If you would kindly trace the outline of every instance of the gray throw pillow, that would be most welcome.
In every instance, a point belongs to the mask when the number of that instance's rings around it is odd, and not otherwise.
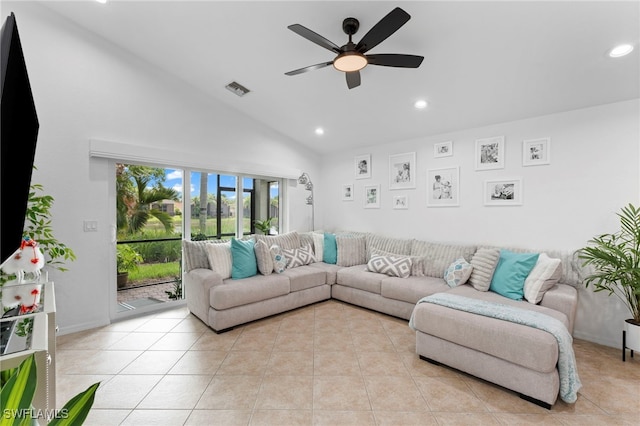
[[[473,256],[470,262],[473,267],[473,269],[469,278],[469,282],[477,291],[488,291],[491,283],[492,278],[500,257],[500,250],[496,248],[479,248]]]

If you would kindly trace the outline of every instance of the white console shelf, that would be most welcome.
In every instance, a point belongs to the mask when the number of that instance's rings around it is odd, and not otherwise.
[[[33,330],[30,340],[26,338],[21,338],[15,334],[14,327],[10,327],[10,334],[9,341],[3,343],[4,347],[0,355],[0,370],[4,370],[18,367],[23,360],[34,354],[36,363],[37,375],[37,385],[32,407],[41,412],[50,412],[56,408],[56,402],[55,391],[56,387],[55,372],[56,330],[56,308],[53,282],[44,281],[20,284],[26,286],[41,286],[40,305],[37,312],[15,316],[2,317],[2,325],[8,325],[15,321],[14,325],[25,319],[33,318]]]

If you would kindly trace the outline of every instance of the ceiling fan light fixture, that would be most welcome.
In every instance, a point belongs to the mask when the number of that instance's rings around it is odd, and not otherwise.
[[[347,51],[339,54],[333,62],[334,68],[340,71],[345,72],[353,72],[358,71],[364,68],[368,63],[367,58],[359,52],[351,51]]]
[[[633,45],[629,44],[622,44],[615,47],[609,51],[608,55],[613,58],[616,58],[625,56],[632,52],[634,48]]]

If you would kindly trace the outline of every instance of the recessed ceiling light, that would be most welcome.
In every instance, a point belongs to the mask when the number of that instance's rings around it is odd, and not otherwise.
[[[97,2],[103,4],[107,3],[108,0],[96,0]]]
[[[632,52],[634,48],[633,45],[629,44],[622,44],[615,47],[609,51],[609,56],[613,58],[616,58],[624,56]]]
[[[320,136],[324,134],[324,129],[320,127],[319,127],[315,129],[315,134]]]
[[[426,100],[419,100],[414,103],[414,107],[417,109],[424,109],[426,108],[428,104]]]

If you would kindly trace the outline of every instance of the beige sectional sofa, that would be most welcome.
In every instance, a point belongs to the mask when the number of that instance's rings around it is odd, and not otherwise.
[[[210,252],[216,243],[184,241],[185,293],[189,310],[218,333],[235,326],[317,302],[332,298],[408,320],[416,332],[416,352],[423,359],[455,368],[517,392],[524,398],[548,408],[555,403],[558,396],[560,378],[556,365],[558,361],[558,343],[548,332],[528,326],[428,303],[418,303],[427,296],[444,293],[460,295],[471,299],[495,302],[551,316],[564,325],[568,333],[572,333],[577,305],[577,287],[580,283],[578,265],[570,252],[545,252],[551,259],[561,259],[561,264],[538,295],[539,303],[512,299],[490,291],[479,291],[476,284],[482,280],[482,265],[472,263],[483,253],[499,253],[499,248],[473,245],[445,244],[409,239],[398,239],[369,233],[343,232],[333,234],[336,241],[337,259],[335,264],[319,261],[326,252],[324,233],[299,233],[293,232],[279,236],[255,235],[258,270],[265,272],[235,280]],[[312,247],[317,257],[292,268],[284,268],[281,273],[273,272],[273,259],[269,265],[258,254],[258,244],[297,255],[297,248]],[[451,287],[442,276],[457,261],[472,271],[468,282]],[[405,260],[410,272],[399,272],[388,261]],[[381,260],[385,269],[377,273],[374,261]],[[527,253],[529,250],[511,249],[514,253]]]

